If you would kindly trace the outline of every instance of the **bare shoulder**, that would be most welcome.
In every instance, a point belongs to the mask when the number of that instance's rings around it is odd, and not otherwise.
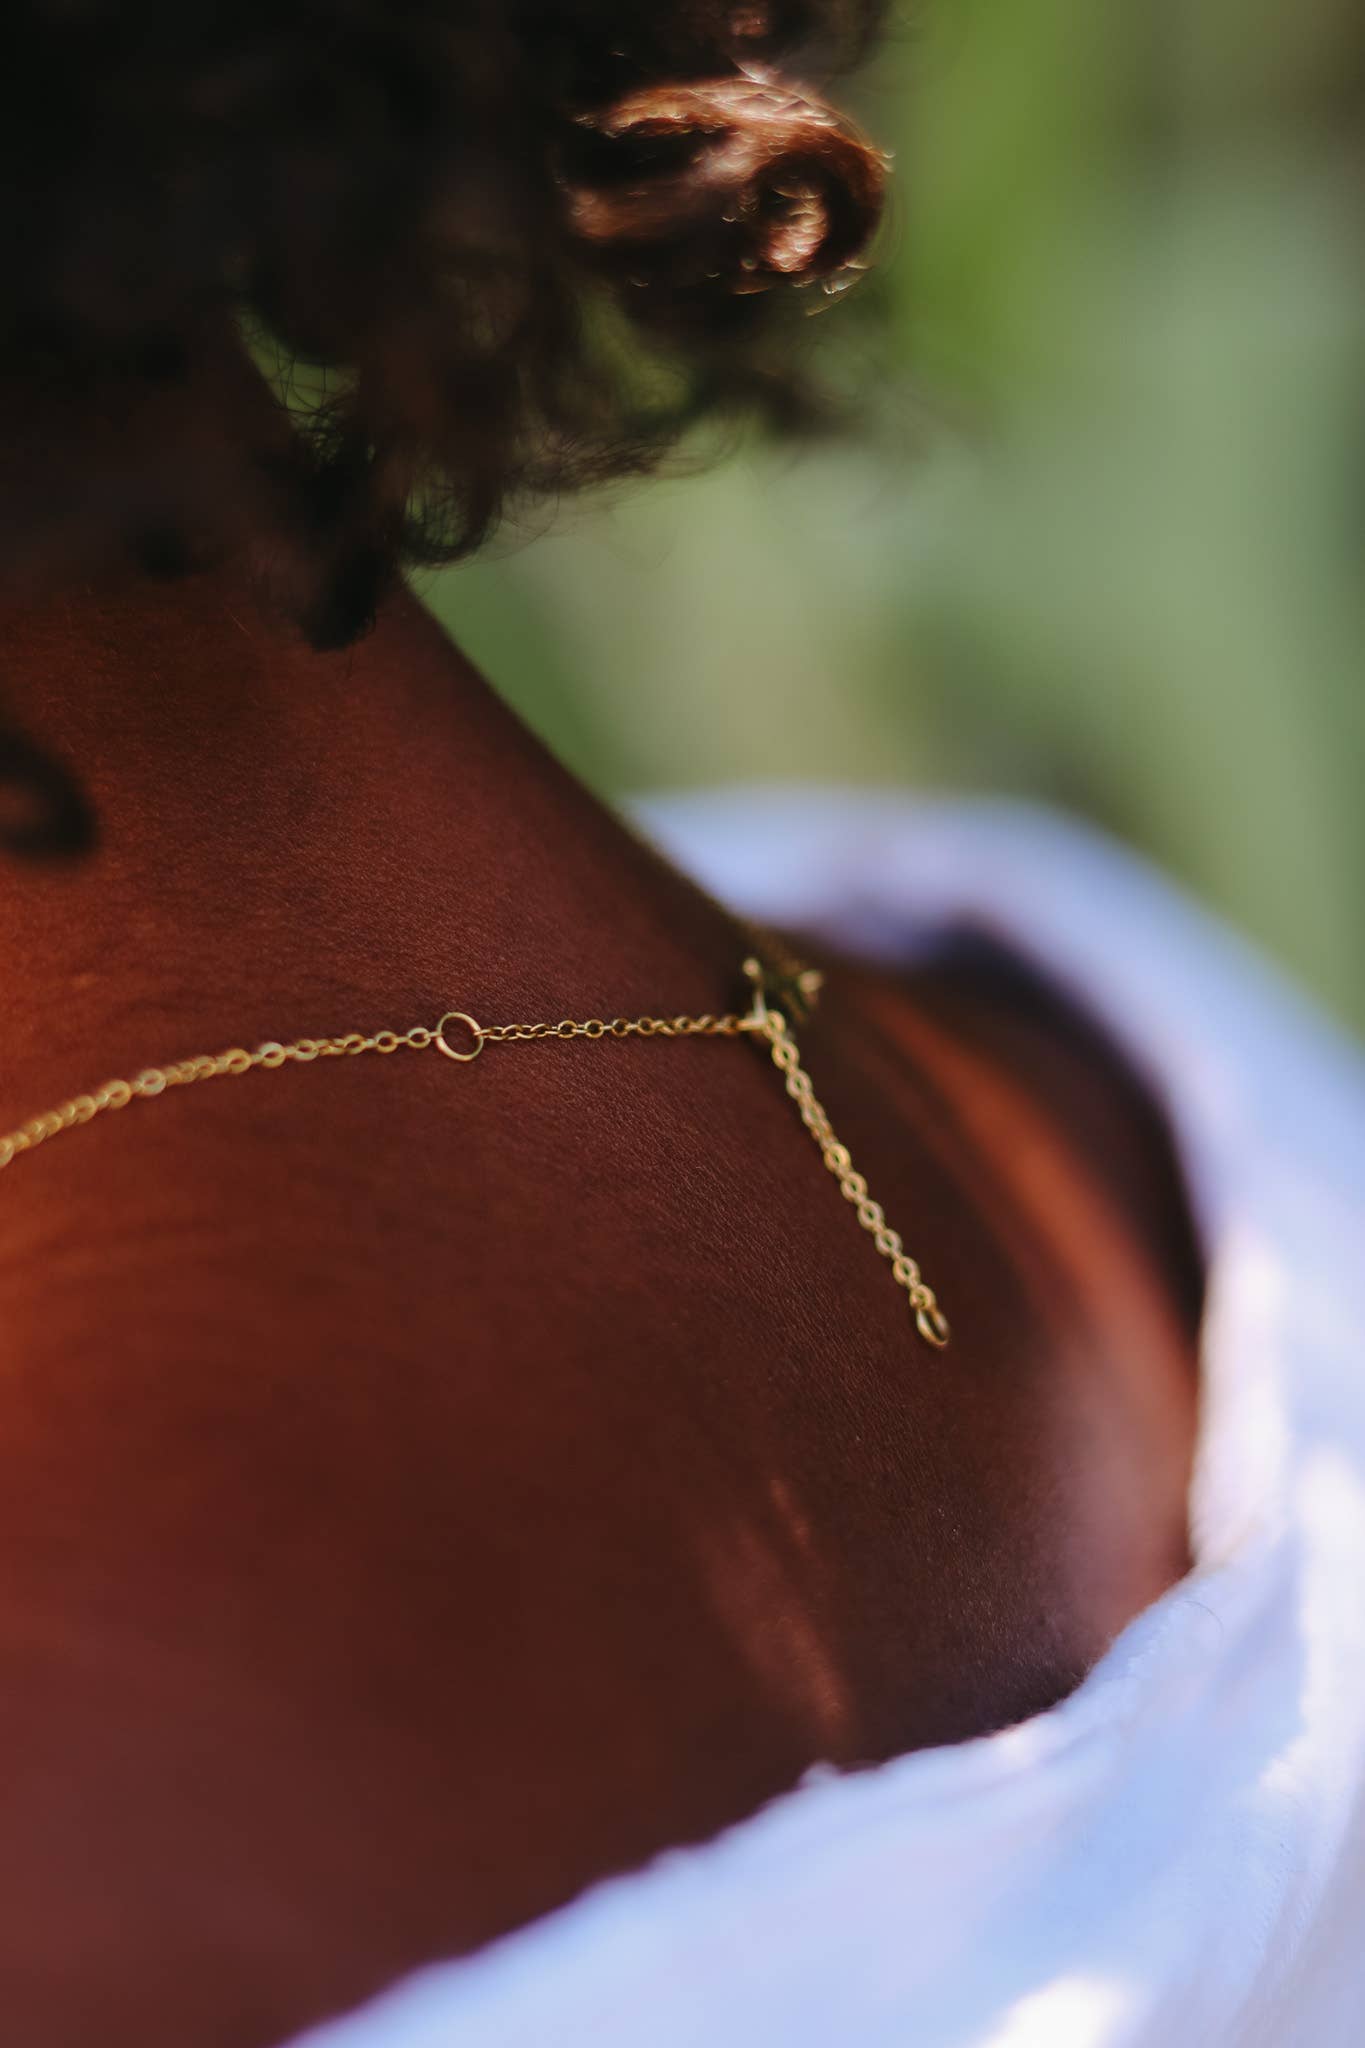
[[[852,979],[860,992],[868,1023],[935,1074],[946,1098],[959,1098],[959,1114],[969,1114],[972,1093],[984,1098],[983,1124],[993,1109],[1009,1110],[1035,1131],[1049,1125],[1053,1139],[1101,1182],[1103,1198],[1127,1219],[1135,1249],[1152,1262],[1154,1287],[1166,1296],[1185,1334],[1187,1363],[1191,1371],[1203,1307],[1203,1257],[1173,1133],[1158,1102],[1099,1020],[1062,990],[1039,964],[982,927],[966,923],[946,928],[911,976],[838,963],[834,984]]]
[[[440,1062],[336,1074],[325,1121],[313,1115],[304,1073],[143,1124],[136,1149],[92,1129],[37,1164],[1,1269],[8,1413],[1,1460],[7,1566],[0,1635],[12,1800],[4,1839],[2,1971],[30,2048],[65,2048],[97,2026],[105,2048],[260,2048],[421,1961],[481,1942],[666,1845],[712,1834],[826,1759],[849,1765],[1017,1719],[1072,1686],[1128,1615],[1181,1571],[1191,1389],[1179,1267],[1167,1258],[1161,1134],[1122,1072],[1039,992],[1005,991],[999,966],[957,958],[906,981],[840,970],[802,1049],[838,1131],[953,1313],[954,1350],[930,1354],[765,1063],[749,1045],[592,1048],[548,1045],[541,1060],[489,1067],[453,1142]]]

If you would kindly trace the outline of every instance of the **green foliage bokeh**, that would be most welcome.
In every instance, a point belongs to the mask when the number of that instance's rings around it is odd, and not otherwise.
[[[588,782],[609,794],[635,788],[782,778],[1008,792],[1070,807],[1131,840],[1248,930],[1357,1027],[1365,1026],[1365,948],[1358,907],[1365,870],[1362,531],[1365,526],[1365,283],[1361,260],[1361,30],[1344,0],[1153,0],[918,0],[855,93],[864,122],[897,156],[897,199],[875,279],[811,327],[814,359],[860,402],[854,430],[799,452],[746,446],[725,462],[563,510],[537,535],[510,535],[486,558],[431,579],[427,598],[505,694]]]

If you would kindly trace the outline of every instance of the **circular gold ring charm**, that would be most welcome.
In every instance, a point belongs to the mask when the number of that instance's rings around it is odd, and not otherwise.
[[[458,1063],[472,1062],[482,1052],[485,1042],[482,1028],[468,1013],[451,1011],[442,1017],[433,1035],[433,1043],[444,1056]],[[463,1051],[453,1048],[445,1037],[446,1027],[453,1024],[460,1024],[467,1028],[473,1039],[472,1049]]]

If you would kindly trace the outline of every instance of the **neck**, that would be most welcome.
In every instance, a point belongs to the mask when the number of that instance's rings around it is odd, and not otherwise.
[[[8,1034],[17,1060],[55,1045],[73,1086],[89,1064],[93,1038],[116,1041],[141,1061],[205,1041],[424,1020],[451,1002],[488,1018],[637,1006],[718,1007],[737,943],[727,921],[664,871],[538,746],[405,590],[389,601],[372,636],[348,652],[318,656],[256,603],[248,575],[222,571],[167,585],[142,578],[0,609],[1,691],[6,719],[75,770],[97,811],[98,845],[87,859],[57,867],[9,861],[0,900],[0,957],[21,964],[22,1013]]]

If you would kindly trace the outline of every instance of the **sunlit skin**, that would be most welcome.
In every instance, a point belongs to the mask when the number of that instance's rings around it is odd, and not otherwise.
[[[838,967],[801,1048],[837,1128],[952,1312],[952,1350],[930,1353],[754,1045],[580,1042],[494,1050],[468,1070],[427,1055],[320,1064],[182,1092],[71,1134],[0,1176],[0,1709],[6,1782],[0,1846],[0,1970],[9,2036],[29,2048],[263,2048],[422,1961],[467,1949],[568,1899],[593,1879],[741,1818],[822,1759],[849,1766],[997,1727],[1065,1695],[1128,1619],[1183,1572],[1196,1386],[1197,1266],[1163,1130],[1114,1055],[1024,974],[970,947],[898,978]],[[168,586],[116,573],[13,594],[0,615],[8,711],[85,774],[103,820],[97,856],[68,870],[9,865],[0,894],[5,1122],[153,1059],[279,1036],[430,1022],[452,1003],[484,1020],[715,1009],[735,1003],[745,940],[725,913],[664,867],[543,752],[406,594],[351,653],[319,657],[258,606],[247,573],[225,568]]]

